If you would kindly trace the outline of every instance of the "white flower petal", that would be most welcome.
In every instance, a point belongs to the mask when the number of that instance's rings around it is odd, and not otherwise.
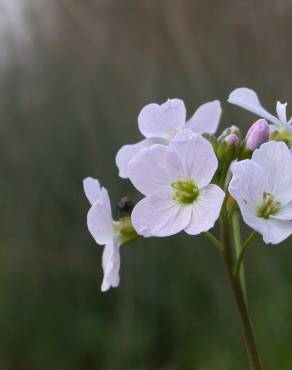
[[[244,160],[237,162],[233,163],[231,167],[232,174],[232,178],[229,185],[229,192],[237,202],[241,209],[241,206],[245,206],[249,209],[255,210],[257,204],[262,201],[264,192],[268,192],[270,191],[263,168],[256,163],[250,160]]]
[[[279,119],[282,123],[286,124],[288,123],[287,120],[286,109],[287,103],[282,104],[282,103],[278,101],[276,107],[277,114]]]
[[[131,215],[132,223],[137,232],[145,237],[152,237],[150,236],[163,237],[173,235],[181,231],[189,224],[192,211],[192,205],[181,205],[172,199],[173,195],[172,191],[166,191],[149,196],[148,196],[137,203]]]
[[[170,185],[182,170],[182,166],[176,153],[166,146],[157,144],[147,149],[144,149],[137,154],[129,163],[128,170],[129,177],[134,186],[144,195],[148,195],[168,189]]]
[[[98,180],[90,177],[88,177],[83,180],[83,186],[85,194],[87,198],[91,205],[98,199],[101,189],[100,184]]]
[[[256,214],[243,205],[240,207],[242,216],[246,224],[250,226],[253,229],[260,233],[263,237],[264,242],[267,244],[271,243],[272,244],[278,244],[284,240],[292,234],[292,221],[277,220],[273,218],[266,219],[262,218],[256,216]]]
[[[118,287],[120,280],[119,272],[120,268],[120,257],[119,246],[114,242],[106,245],[103,252],[102,259],[102,263],[104,276],[101,288],[103,292],[107,291],[111,287]]]
[[[117,166],[119,169],[119,176],[122,178],[128,178],[128,165],[130,160],[140,151],[144,148],[149,147],[155,144],[167,144],[167,141],[163,139],[159,138],[151,138],[149,139],[145,139],[135,144],[126,145],[121,148],[118,152],[116,156],[116,162]]]
[[[89,231],[97,243],[101,245],[111,243],[112,239],[112,215],[110,201],[107,190],[104,188],[102,188],[98,200],[94,202],[88,213],[87,218],[87,223]]]
[[[164,103],[160,105],[153,103],[146,106],[142,109],[138,117],[138,122],[140,131],[144,136],[148,138],[153,137],[160,137],[164,138],[169,139],[175,135],[185,124],[186,118],[186,109],[184,104],[182,100],[178,99],[169,99]]]
[[[191,221],[185,229],[186,232],[191,235],[196,235],[201,233],[207,231],[213,227],[220,214],[220,212],[225,195],[224,191],[216,185],[210,184],[209,185],[200,190],[199,196],[198,200],[193,203]]]
[[[221,105],[219,99],[214,101],[205,103],[198,108],[190,119],[186,122],[186,128],[190,129],[199,134],[206,133],[215,133],[218,127],[222,112]]]
[[[275,215],[272,215],[269,217],[280,220],[284,220],[291,221],[292,219],[292,199],[291,201],[280,209]],[[290,198],[291,200],[292,198],[292,197]]]
[[[260,165],[264,170],[266,176],[270,185],[269,191],[275,195],[283,198],[278,201],[287,202],[287,195],[288,197],[288,202],[292,197],[292,157],[289,149],[285,143],[281,142],[270,141],[270,142],[263,144],[259,149],[255,150],[252,156],[252,161]]]
[[[271,122],[275,124],[278,124],[279,122],[278,118],[277,118],[264,109],[261,104],[256,93],[252,90],[244,87],[240,88],[238,88],[232,91],[230,95],[229,94],[228,102],[235,105],[239,106],[254,113],[263,118],[265,118]]]
[[[193,138],[183,141],[178,140],[173,140],[170,144],[170,148],[176,151],[178,155],[181,160],[183,166],[184,174],[185,178],[189,178],[194,180],[199,188],[201,188],[209,184],[218,166],[218,161],[215,154],[211,144],[205,139],[199,135],[195,134]]]
[[[185,140],[192,139],[195,135],[196,137],[196,133],[189,129],[184,129],[182,130],[176,134],[172,140],[172,142],[175,141],[187,141]]]

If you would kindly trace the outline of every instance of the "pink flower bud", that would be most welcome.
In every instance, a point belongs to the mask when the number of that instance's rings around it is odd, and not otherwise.
[[[250,128],[247,133],[245,140],[245,145],[249,150],[253,151],[258,148],[264,143],[268,141],[269,141],[269,126],[266,120],[264,119],[260,119],[254,123]]]
[[[230,145],[234,146],[239,144],[239,137],[237,135],[233,134],[228,134],[230,135],[226,136],[224,140]]]

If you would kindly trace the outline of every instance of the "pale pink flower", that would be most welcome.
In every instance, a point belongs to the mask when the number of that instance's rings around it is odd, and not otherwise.
[[[229,191],[238,204],[240,208],[243,219],[250,227],[262,234],[264,242],[275,244],[279,243],[288,237],[292,234],[292,157],[290,151],[285,143],[281,142],[270,141],[264,144],[258,149],[254,151],[251,160],[245,160],[233,164],[231,169],[233,176],[229,186]]]
[[[146,105],[141,111],[138,117],[138,123],[139,129],[145,139],[135,144],[123,146],[116,155],[116,163],[119,169],[119,176],[123,178],[128,178],[128,164],[135,154],[145,147],[149,147],[154,144],[169,145],[170,141],[183,129],[189,129],[198,134],[207,133],[215,133],[218,126],[222,111],[219,100],[208,102],[200,106],[189,120],[186,120],[186,109],[183,101],[179,99],[170,99],[161,105],[154,103]]]
[[[218,166],[218,161],[211,145],[206,139],[188,130],[183,130],[168,146],[157,144],[141,151],[130,161],[128,169],[129,177],[134,186],[145,196],[135,207],[132,213],[132,224],[138,233],[146,237],[154,236],[161,237],[176,234],[184,229],[188,234],[195,235],[208,230],[213,227],[219,215],[225,194],[218,186],[210,183]]]
[[[102,257],[102,264],[104,276],[101,288],[102,291],[106,291],[111,287],[118,287],[120,279],[119,273],[120,267],[120,254],[119,249],[121,242],[117,227],[114,227],[119,223],[113,221],[110,201],[107,190],[105,188],[101,188],[98,180],[91,178],[86,178],[83,183],[85,193],[91,205],[90,209],[87,216],[87,223],[89,231],[98,245],[105,245]]]

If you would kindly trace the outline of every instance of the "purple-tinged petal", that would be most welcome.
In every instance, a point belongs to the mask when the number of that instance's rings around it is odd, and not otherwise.
[[[236,162],[231,166],[232,176],[233,174],[231,181],[229,185],[229,192],[237,202],[241,208],[243,206],[256,212],[256,205],[262,202],[264,192],[270,192],[271,189],[265,175],[263,168],[256,163],[250,160],[244,160],[242,161]]]
[[[200,190],[198,199],[193,203],[192,208],[192,214],[190,222],[185,229],[186,232],[191,235],[196,235],[207,231],[213,227],[220,214],[221,209],[225,195],[224,191],[216,185],[211,184]]]
[[[281,142],[270,141],[270,142],[263,144],[259,149],[255,150],[252,156],[252,161],[253,161],[262,167],[265,173],[265,177],[268,179],[270,186],[269,192],[277,194],[281,197],[281,193],[287,193],[288,190],[292,196],[292,158],[291,153],[289,149],[285,143]]]
[[[148,138],[155,137],[159,137],[170,140],[185,124],[186,118],[186,109],[184,104],[182,100],[178,99],[169,99],[164,103],[160,105],[153,103],[146,106],[142,109],[138,117],[138,122],[140,131],[144,136]]]
[[[170,143],[170,148],[176,151],[182,163],[183,167],[183,174],[186,179],[193,179],[196,183],[199,188],[201,188],[209,184],[218,166],[218,161],[215,154],[212,146],[209,141],[197,134],[195,134],[193,138],[188,140],[182,141],[177,141],[175,140]]]
[[[128,172],[130,180],[137,189],[144,195],[150,195],[168,189],[173,181],[182,173],[182,166],[180,161],[178,155],[167,146],[157,144],[141,151],[130,161],[128,168]]]
[[[88,177],[83,180],[83,186],[85,194],[87,198],[91,205],[98,199],[101,189],[100,184],[98,180],[90,177]]]
[[[112,242],[112,215],[110,201],[107,190],[104,188],[102,188],[98,199],[93,204],[88,213],[87,218],[87,223],[89,231],[97,243],[98,244],[103,245],[108,244]]]
[[[122,178],[128,178],[128,165],[130,161],[138,152],[147,147],[149,147],[155,144],[167,144],[167,141],[161,138],[151,138],[149,139],[145,139],[135,144],[131,144],[123,146],[118,152],[116,156],[116,164],[119,169],[119,176]]]
[[[181,231],[189,224],[192,211],[192,205],[180,205],[177,201],[173,200],[173,192],[170,190],[162,193],[158,193],[146,197],[136,204],[131,216],[132,223],[137,233],[145,237],[149,237],[153,236],[158,237],[163,237],[173,235]]]
[[[192,131],[193,130],[188,129],[184,129],[182,130],[176,134],[172,140],[172,142],[175,141],[184,141],[190,139],[191,139],[197,134]]]
[[[252,151],[259,148],[261,145],[269,140],[269,136],[270,132],[269,126],[266,120],[264,119],[259,119],[251,126],[247,133],[245,140],[245,146]]]
[[[287,120],[286,109],[287,103],[284,103],[284,104],[278,101],[276,107],[277,114],[279,119],[282,123],[287,124]]]
[[[186,128],[190,129],[199,134],[206,133],[210,133],[212,134],[216,132],[218,127],[222,112],[221,105],[219,99],[214,101],[205,103],[198,108],[190,119],[186,122]]]
[[[232,91],[228,98],[228,102],[235,105],[239,106],[256,114],[261,117],[266,119],[274,124],[278,124],[279,122],[278,118],[277,118],[264,109],[261,104],[256,93],[252,90],[248,88],[242,87],[243,88],[238,88]]]
[[[104,276],[101,288],[103,292],[107,291],[111,287],[118,287],[120,280],[119,272],[120,268],[120,256],[119,247],[115,242],[107,244],[104,249],[102,257],[102,264]]]

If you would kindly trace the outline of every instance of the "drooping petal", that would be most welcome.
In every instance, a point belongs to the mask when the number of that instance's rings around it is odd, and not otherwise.
[[[266,119],[275,124],[278,124],[279,122],[278,118],[277,118],[264,109],[261,104],[256,93],[252,90],[248,88],[242,87],[243,88],[238,88],[232,91],[228,98],[228,102],[235,105],[239,106],[256,114],[261,117]]]
[[[134,186],[144,195],[148,195],[169,189],[171,182],[178,177],[182,170],[182,166],[176,153],[166,146],[157,144],[147,149],[144,149],[137,154],[129,163],[128,170],[129,177]]]
[[[140,131],[144,136],[148,138],[155,137],[159,137],[163,138],[168,139],[172,138],[185,124],[186,118],[186,109],[184,104],[182,100],[178,99],[169,99],[164,103],[160,105],[153,103],[146,106],[142,109],[138,117],[138,122]]]
[[[221,117],[222,111],[221,105],[219,99],[214,101],[208,102],[200,106],[195,112],[192,117],[188,120],[186,124],[186,128],[190,129],[199,134],[206,133],[215,133],[217,130],[219,122]]]
[[[197,134],[195,134],[192,139],[182,140],[173,140],[170,144],[170,148],[176,151],[182,163],[185,178],[189,178],[194,180],[199,188],[203,187],[209,184],[218,166],[218,161],[215,154],[211,144],[204,138]]]
[[[102,263],[104,276],[101,288],[103,292],[107,291],[111,287],[118,287],[120,280],[119,272],[120,268],[120,255],[119,246],[114,241],[111,243],[106,245],[103,252],[102,259]]]
[[[101,189],[100,184],[98,180],[90,177],[88,177],[83,180],[83,186],[85,194],[87,198],[91,205],[98,199]]]
[[[280,121],[283,123],[287,124],[287,120],[286,109],[287,103],[284,103],[284,104],[278,101],[276,107],[277,114]]]
[[[259,232],[263,237],[264,242],[267,244],[271,243],[272,244],[278,244],[284,240],[292,234],[292,222],[290,221],[279,220],[272,218],[266,219],[258,217],[248,209],[244,207],[241,207],[241,212],[245,223],[255,230]]]
[[[155,144],[167,144],[167,141],[161,138],[151,138],[149,139],[145,139],[135,144],[126,145],[121,148],[118,152],[116,156],[116,164],[119,169],[119,176],[122,178],[128,178],[128,165],[130,160],[140,151],[144,148],[149,147]]]
[[[210,183],[209,185],[200,190],[198,200],[193,203],[192,211],[192,215],[189,223],[185,230],[188,234],[192,235],[196,235],[201,233],[207,231],[213,227],[220,214],[221,209],[222,205],[225,195],[224,191],[219,187]]]
[[[242,206],[246,207],[251,210],[255,210],[257,204],[260,204],[263,199],[264,192],[270,192],[270,188],[267,181],[263,168],[256,163],[250,160],[244,160],[232,164],[231,168],[232,174],[232,178],[229,185],[229,191],[232,196],[236,200],[240,207]]]
[[[98,244],[103,245],[111,243],[112,239],[112,216],[110,200],[106,189],[102,188],[98,199],[93,204],[88,213],[87,218],[87,223],[89,231],[97,243]]]
[[[192,211],[192,205],[180,205],[173,199],[173,195],[171,191],[165,191],[165,192],[152,195],[146,197],[136,204],[131,216],[132,223],[138,234],[148,237],[154,236],[159,237],[163,237],[173,235],[181,231],[189,224]]]
[[[270,189],[268,191],[280,197],[282,193],[284,198],[286,198],[287,191],[290,195],[290,199],[292,199],[292,157],[289,149],[285,143],[281,142],[270,141],[270,142],[264,144],[258,149],[254,152],[252,156],[252,160],[263,168],[270,185]],[[288,196],[289,201],[289,195]]]

